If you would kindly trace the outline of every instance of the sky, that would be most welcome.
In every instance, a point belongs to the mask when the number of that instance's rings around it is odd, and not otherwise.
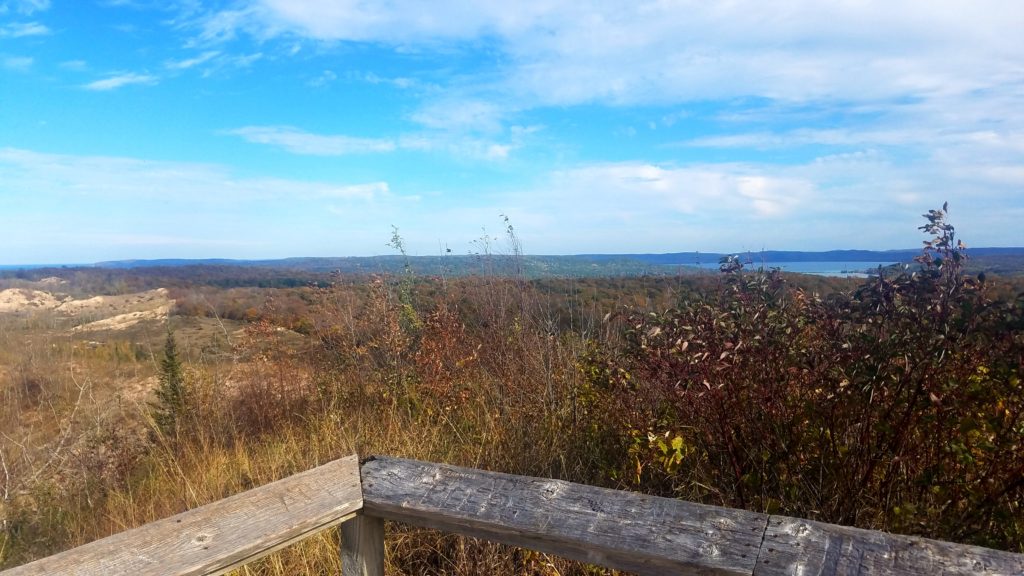
[[[921,244],[921,214],[948,201],[951,220],[968,246],[1024,246],[1024,3],[1016,0],[662,0],[374,1],[358,0],[0,0],[0,264],[80,263],[135,258],[266,258],[387,254],[394,226],[412,256],[502,250],[507,217],[527,254],[547,254],[912,248]]]

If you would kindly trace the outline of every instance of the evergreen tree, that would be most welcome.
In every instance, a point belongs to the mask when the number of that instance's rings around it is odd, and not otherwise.
[[[182,365],[177,352],[176,343],[172,332],[168,330],[164,351],[164,356],[160,363],[159,372],[159,385],[156,391],[156,402],[152,404],[154,420],[162,432],[170,435],[175,433],[180,419],[186,408],[186,393]]]

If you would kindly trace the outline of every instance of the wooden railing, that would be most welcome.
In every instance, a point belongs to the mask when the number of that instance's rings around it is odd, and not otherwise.
[[[586,486],[562,481],[509,475],[433,463],[385,457],[371,458],[360,464],[354,455],[249,491],[0,573],[4,576],[67,574],[94,575],[181,575],[220,574],[259,558],[321,530],[341,523],[343,575],[348,576],[381,576],[384,570],[384,520],[391,520],[504,543],[640,574],[747,575],[1004,575],[1024,575],[1024,555],[914,537],[896,535]]]

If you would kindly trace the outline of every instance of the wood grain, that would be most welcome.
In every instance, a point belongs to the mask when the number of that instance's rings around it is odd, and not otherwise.
[[[509,475],[416,461],[381,457],[363,464],[362,473],[365,514],[514,545],[599,565],[644,574],[751,575],[768,518],[765,514],[715,507],[552,480]]]
[[[267,485],[4,572],[0,576],[55,574],[98,575],[182,575],[219,574],[254,560],[327,527],[349,520],[342,528],[342,560],[344,576],[383,576],[384,540],[383,518],[513,545],[639,574],[853,576],[981,576],[1024,575],[1024,555],[951,543],[703,505],[540,478],[507,475],[440,464],[384,457],[371,458],[360,468],[354,455]]]
[[[341,525],[342,537],[342,576],[384,576],[384,523],[382,519],[361,514]]]
[[[84,576],[137,575],[197,575],[220,574],[270,553],[322,529],[335,525],[351,517],[362,508],[358,458],[350,456],[234,496],[0,573],[4,576],[71,574]]]
[[[897,535],[772,515],[754,572],[758,576],[792,575],[855,576],[887,575],[892,576],[926,575],[931,576],[962,576],[1024,575],[1024,555],[915,537]]]

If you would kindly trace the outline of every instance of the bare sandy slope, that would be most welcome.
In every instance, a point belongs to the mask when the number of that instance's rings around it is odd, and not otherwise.
[[[135,325],[144,320],[161,320],[167,318],[173,304],[168,295],[168,291],[162,288],[133,294],[109,296],[97,296],[78,300],[65,296],[44,291],[18,288],[0,291],[0,313],[21,313],[50,310],[61,316],[72,318],[81,323],[72,330],[76,332],[102,330],[123,330]]]
[[[38,290],[22,289],[15,288],[0,291],[0,313],[7,312],[18,312],[53,309],[59,306],[62,302],[48,292]]]
[[[151,319],[160,320],[167,318],[172,307],[172,303],[166,303],[150,309],[130,312],[113,316],[74,327],[71,332],[103,330],[123,330],[135,325],[142,321]]]
[[[124,313],[147,311],[169,304],[168,291],[163,288],[125,295],[107,296],[97,296],[85,299],[64,301],[54,309],[58,312],[70,316],[80,317],[85,316],[93,316],[100,319]]]

